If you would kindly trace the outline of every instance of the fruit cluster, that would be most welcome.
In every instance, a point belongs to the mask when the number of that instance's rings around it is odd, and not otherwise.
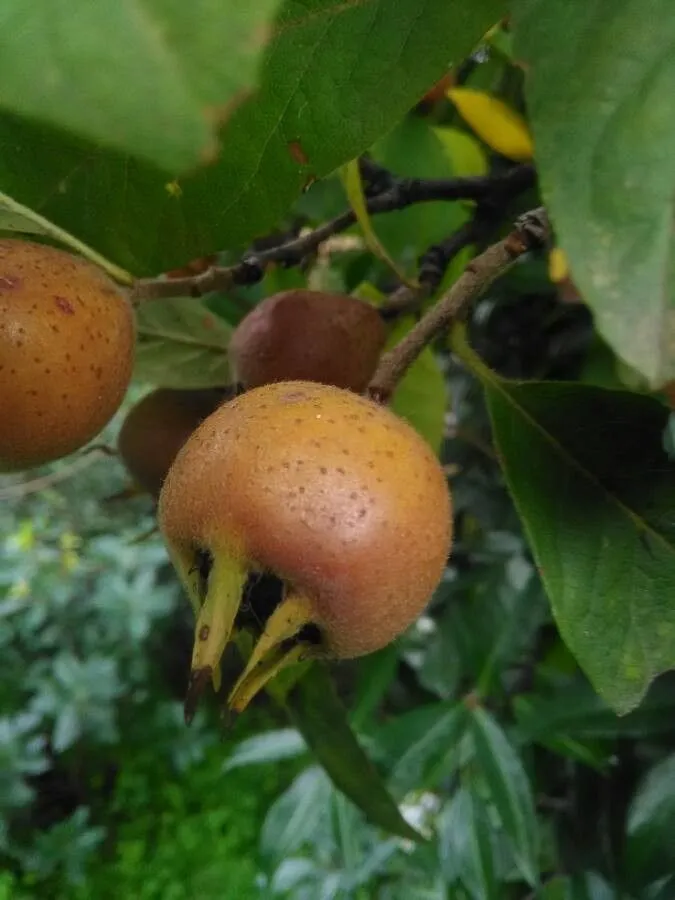
[[[137,486],[157,499],[159,525],[176,568],[193,605],[197,622],[187,712],[208,680],[219,686],[219,661],[228,642],[241,632],[253,633],[254,647],[241,677],[229,693],[228,705],[239,711],[285,665],[306,658],[351,658],[372,652],[399,636],[422,610],[441,577],[451,542],[451,505],[444,474],[433,452],[410,426],[387,409],[361,396],[374,372],[387,335],[383,321],[374,307],[353,297],[303,290],[282,292],[261,302],[236,328],[230,345],[231,372],[240,389],[155,390],[132,409],[120,430],[118,450]],[[72,452],[90,440],[117,411],[131,378],[134,346],[133,314],[126,295],[92,264],[49,246],[15,240],[0,241],[0,384],[4,403],[0,434],[0,466],[6,471],[38,465]],[[255,583],[275,584],[274,599],[256,603]]]

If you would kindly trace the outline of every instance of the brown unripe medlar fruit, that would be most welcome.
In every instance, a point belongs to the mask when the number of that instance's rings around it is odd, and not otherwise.
[[[191,684],[200,686],[215,675],[223,650],[241,621],[238,615],[244,586],[252,573],[274,574],[283,584],[283,599],[267,619],[245,670],[229,697],[230,707],[239,711],[282,666],[305,657],[352,658],[378,650],[402,633],[423,610],[441,577],[449,551],[452,530],[450,497],[443,470],[427,444],[413,429],[387,409],[349,391],[309,382],[284,382],[256,389],[226,403],[200,425],[178,454],[163,487],[159,503],[159,523],[178,572],[190,596],[197,618]]]
[[[246,316],[234,331],[228,348],[234,380],[243,384],[247,389],[280,381],[304,380],[328,384],[358,392],[365,389],[375,369],[386,340],[386,327],[376,309],[364,301],[348,295],[301,289],[295,289],[278,293],[265,299]]]
[[[0,470],[9,471],[33,467],[62,457],[82,447],[107,424],[119,407],[131,379],[135,338],[132,309],[125,295],[104,272],[82,258],[52,247],[16,239],[1,239],[0,248]]]
[[[158,496],[167,473],[178,451],[199,424],[232,394],[228,389],[174,389],[160,388],[142,398],[129,412],[118,435],[118,449],[123,462],[136,484],[154,497]]]

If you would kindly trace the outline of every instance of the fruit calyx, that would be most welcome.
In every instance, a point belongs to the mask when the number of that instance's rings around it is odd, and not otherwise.
[[[192,569],[199,572],[199,587],[201,603],[197,616],[190,678],[185,701],[185,717],[188,724],[192,720],[199,700],[210,681],[219,692],[221,685],[219,664],[226,647],[242,631],[253,632],[256,641],[244,669],[228,694],[227,707],[235,713],[242,712],[257,693],[281,670],[300,661],[330,657],[319,627],[315,622],[312,601],[306,594],[295,590],[275,577],[268,575],[268,583],[273,582],[275,595],[271,602],[269,595],[260,603],[256,602],[256,576],[231,558],[221,555],[214,558],[210,553],[199,550],[195,555]]]

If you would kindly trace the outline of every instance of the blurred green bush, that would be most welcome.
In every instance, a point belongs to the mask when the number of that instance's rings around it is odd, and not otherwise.
[[[220,726],[200,714],[188,731],[179,700],[188,669],[191,635],[190,615],[154,526],[148,500],[115,501],[126,482],[120,464],[99,460],[74,476],[37,493],[22,490],[16,478],[3,478],[2,488],[15,494],[0,501],[2,564],[0,571],[0,799],[0,897],[15,900],[36,896],[172,898],[223,897],[223,884],[242,900],[255,895],[257,837],[266,807],[285,781],[277,766],[263,776],[243,768],[226,779],[222,761],[233,741],[263,726],[269,717],[256,710],[222,739]],[[101,437],[108,442],[115,438],[113,426]],[[65,471],[70,460],[49,470]]]

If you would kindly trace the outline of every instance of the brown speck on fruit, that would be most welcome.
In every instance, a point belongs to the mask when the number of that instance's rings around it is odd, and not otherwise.
[[[21,285],[21,279],[16,277],[8,276],[0,276],[0,293],[13,290],[19,288]]]
[[[210,633],[210,629],[208,625],[203,625],[199,632],[199,641],[206,641],[208,638]]]
[[[68,299],[62,296],[57,296],[54,297],[55,306],[63,313],[69,315],[74,315],[75,311],[74,307]]]

